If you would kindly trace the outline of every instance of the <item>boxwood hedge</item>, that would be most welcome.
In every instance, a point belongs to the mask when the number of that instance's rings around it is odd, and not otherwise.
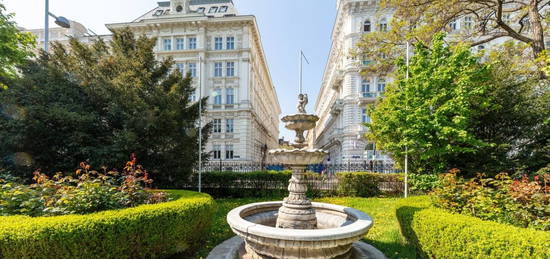
[[[484,220],[469,216],[451,213],[431,206],[431,202],[427,196],[422,196],[401,200],[398,205],[397,216],[403,234],[411,244],[415,246],[421,258],[550,258],[550,232],[540,231],[512,226]]]
[[[215,203],[209,195],[186,191],[168,191],[177,198],[169,202],[141,206],[118,210],[107,211],[84,215],[72,215],[49,217],[8,216],[0,217],[0,258],[159,258],[178,253],[188,253],[198,244],[208,231],[213,216],[215,212]]]

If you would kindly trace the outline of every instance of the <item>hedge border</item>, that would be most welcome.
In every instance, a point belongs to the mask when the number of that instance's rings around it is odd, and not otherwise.
[[[502,224],[496,222],[486,221],[473,217],[449,212],[432,206],[428,196],[420,196],[402,200],[398,203],[396,212],[402,233],[410,244],[415,246],[420,257],[425,258],[550,258],[550,232],[541,231]]]
[[[180,253],[187,253],[192,252],[207,234],[216,208],[214,201],[209,195],[188,191],[180,191],[170,190],[169,193],[175,196],[176,200],[164,203],[145,205],[118,210],[114,210],[82,215],[70,215],[50,217],[8,216],[0,217],[0,258],[158,258]]]

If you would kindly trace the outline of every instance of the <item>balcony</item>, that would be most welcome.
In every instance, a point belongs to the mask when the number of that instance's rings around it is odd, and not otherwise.
[[[363,104],[367,103],[374,102],[377,98],[382,97],[384,92],[361,92],[362,96],[360,97],[359,104]]]

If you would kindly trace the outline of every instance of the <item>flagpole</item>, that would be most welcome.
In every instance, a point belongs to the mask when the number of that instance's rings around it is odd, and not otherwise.
[[[406,143],[405,150],[405,190],[404,194],[406,199],[408,196],[408,143]],[[410,51],[409,48],[409,43],[407,40],[406,45],[406,76],[407,82],[404,84],[406,85],[408,84],[409,74],[409,61],[410,63],[409,56]],[[408,104],[407,91],[405,88],[405,92],[406,110],[405,119],[407,118],[408,114]],[[408,140],[405,136],[405,141],[409,141]]]
[[[199,128],[198,130],[199,134],[199,148],[198,152],[199,156],[198,162],[199,160],[199,169],[198,188],[198,192],[202,192],[202,139],[202,83],[203,65],[202,58],[199,54],[199,100],[198,98],[199,104],[199,124],[198,122]]]
[[[299,94],[302,94],[303,92],[302,77],[303,79],[303,60],[302,56],[303,56],[302,50],[301,49],[299,54],[300,58],[300,65],[299,82]]]

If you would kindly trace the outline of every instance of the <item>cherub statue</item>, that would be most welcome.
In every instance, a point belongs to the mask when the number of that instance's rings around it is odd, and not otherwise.
[[[308,103],[308,98],[307,94],[299,94],[298,99],[298,103],[297,107],[298,113],[300,113],[305,114],[306,112],[305,107]]]

